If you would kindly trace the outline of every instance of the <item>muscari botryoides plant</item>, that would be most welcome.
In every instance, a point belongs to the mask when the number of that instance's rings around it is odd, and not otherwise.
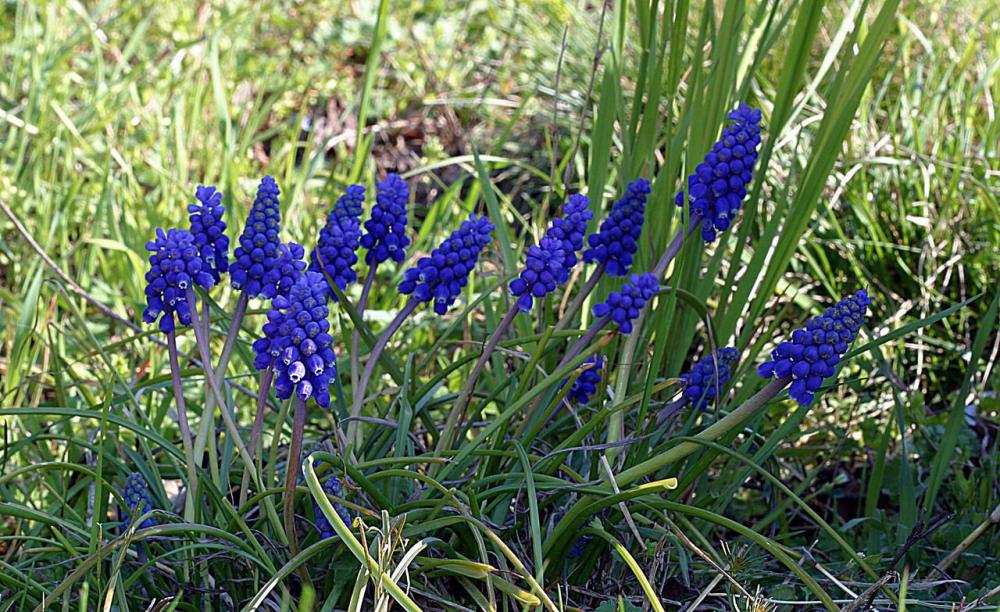
[[[690,235],[710,244],[735,223],[753,177],[761,139],[761,112],[741,104],[675,200],[684,209],[679,230],[663,252],[640,258],[648,207],[665,204],[651,201],[652,185],[644,177],[632,180],[589,236],[593,208],[587,196],[571,194],[537,241],[531,241],[518,270],[498,270],[495,257],[485,264],[499,220],[472,213],[431,252],[411,253],[408,182],[392,173],[376,184],[374,202],[366,216],[366,187],[350,184],[332,206],[311,250],[282,239],[280,189],[274,178],[263,178],[231,255],[221,192],[200,186],[190,207],[190,229],[158,230],[150,243],[144,318],[166,335],[177,419],[187,462],[185,520],[196,520],[204,493],[198,489],[206,448],[217,443],[214,422],[217,407],[225,423],[225,437],[245,471],[238,498],[251,506],[241,508],[271,522],[279,540],[298,552],[295,499],[307,424],[325,425],[339,463],[320,453],[332,470],[320,492],[342,500],[348,473],[364,478],[357,460],[383,460],[370,454],[412,436],[436,457],[428,469],[441,483],[463,478],[472,472],[516,458],[508,427],[516,424],[526,451],[560,405],[591,410],[614,401],[603,380],[617,359],[606,351],[614,338],[649,333],[643,315],[669,287],[671,265]],[[717,440],[787,388],[792,400],[808,405],[835,375],[838,364],[863,324],[869,297],[857,290],[778,345],[757,372],[771,381],[742,405],[721,416],[703,432],[707,440]],[[478,265],[504,279],[505,295],[479,297],[499,301],[503,315],[466,358],[441,375],[431,367],[441,362],[420,354],[408,380],[385,394],[378,368],[407,361],[387,350],[394,335],[407,324],[434,327],[436,317],[451,318]],[[544,384],[530,385],[534,370],[517,370],[515,410],[488,411],[499,390],[484,386],[482,375],[519,315],[533,321],[550,308],[560,308],[557,323],[539,331],[552,361],[541,375]],[[687,371],[660,387],[672,393],[652,422],[661,423],[686,406],[707,415],[725,405],[728,389],[755,384],[751,378],[738,379],[740,350],[712,345]],[[259,385],[249,445],[245,441],[234,395],[225,389],[228,363],[248,332]],[[549,560],[580,554],[578,529],[607,506],[593,495],[582,495],[570,508],[563,508],[543,551]],[[200,364],[205,397],[197,433],[188,422],[178,336],[191,327],[196,349],[188,357]],[[284,522],[278,522],[267,491],[276,466],[260,469],[265,411],[270,404],[279,411],[269,461],[284,457]],[[613,476],[619,490],[659,473],[697,448],[680,444],[639,462],[630,462]],[[411,425],[384,419],[385,402],[432,403],[439,412],[421,414],[422,434],[391,429]],[[350,536],[350,513],[338,502],[332,517],[319,504],[313,509],[319,537]],[[363,321],[377,290],[380,307],[397,294],[396,313],[377,336],[353,327],[353,321]],[[227,274],[234,304],[227,327],[210,295]],[[129,513],[141,512],[153,503],[132,478],[125,490]],[[287,450],[276,452],[288,414],[292,425]],[[489,433],[493,455],[475,455]],[[562,454],[541,461],[546,468],[566,460]],[[225,335],[217,352],[211,338],[221,328]],[[597,301],[593,292],[601,285],[614,287]],[[480,327],[477,309],[467,309],[476,328]],[[337,378],[349,365],[352,381]],[[233,494],[219,482],[212,482],[221,494]],[[445,414],[439,422],[428,421],[428,414]],[[411,318],[426,303],[428,313]],[[520,335],[504,345],[516,348]],[[413,396],[427,382],[423,397]],[[656,262],[643,270],[637,262]],[[248,309],[254,299],[262,310]]]

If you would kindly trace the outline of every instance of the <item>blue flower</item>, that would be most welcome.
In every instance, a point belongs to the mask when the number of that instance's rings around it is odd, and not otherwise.
[[[303,247],[296,243],[290,242],[279,245],[276,269],[275,294],[287,296],[291,288],[304,270],[306,270],[307,265],[303,259],[305,254]]]
[[[730,367],[738,359],[739,355],[737,349],[727,347],[719,349],[696,363],[689,371],[680,376],[685,382],[683,396],[686,401],[691,402],[696,409],[705,409],[710,402],[719,400],[717,394],[729,380],[731,375]],[[716,381],[716,372],[718,376]]]
[[[361,238],[360,225],[360,218],[366,190],[360,185],[350,185],[338,200],[328,216],[325,227],[321,230],[317,245],[311,255],[309,270],[323,274],[339,288],[343,290],[350,283],[358,279],[353,267],[358,259],[356,252]]]
[[[570,399],[582,404],[587,404],[596,391],[601,379],[603,363],[603,358],[599,355],[594,355],[584,361],[581,367],[592,366],[583,370],[574,382],[567,396]]]
[[[365,261],[371,267],[390,259],[399,263],[405,261],[405,249],[411,243],[406,235],[407,217],[407,205],[409,197],[409,185],[397,174],[389,174],[384,181],[377,184],[376,203],[371,212],[371,218],[363,224],[366,232],[361,238],[361,245],[367,250]]]
[[[434,312],[443,316],[467,283],[467,276],[474,267],[482,250],[491,240],[491,233],[494,227],[486,217],[478,217],[471,213],[469,218],[434,250],[429,257],[421,257],[415,266],[406,271],[399,286],[400,293],[410,295],[419,302],[433,301]]]
[[[609,215],[602,223],[598,232],[588,237],[589,248],[583,253],[584,261],[590,263],[597,262],[604,263],[606,273],[614,277],[622,277],[629,273],[644,221],[644,208],[650,189],[650,183],[644,178],[638,178],[627,186],[625,194],[615,202]]]
[[[633,330],[632,322],[640,313],[646,302],[654,296],[659,289],[656,276],[648,272],[641,275],[633,274],[629,277],[629,281],[622,287],[621,291],[611,292],[605,302],[595,305],[592,310],[594,316],[599,317],[610,316],[611,320],[619,326],[620,331],[624,334],[628,334]]]
[[[688,197],[691,215],[699,215],[703,220],[701,226],[702,237],[705,242],[713,242],[718,232],[728,229],[747,194],[746,188],[752,179],[754,166],[758,156],[758,147],[761,141],[761,111],[741,103],[737,109],[729,113],[728,118],[734,122],[723,130],[722,136],[688,179]],[[678,207],[684,204],[684,192],[679,192],[675,200]]]
[[[306,271],[297,277],[287,296],[278,294],[272,301],[272,308],[267,315],[268,320],[263,327],[264,336],[253,343],[255,366],[259,370],[273,365],[275,372],[274,387],[278,399],[288,399],[294,391],[304,402],[312,396],[320,407],[327,408],[330,400],[329,385],[336,377],[336,359],[329,330],[327,299],[329,294],[329,288],[323,276],[317,272]]]
[[[141,473],[135,472],[128,477],[122,494],[128,511],[123,513],[124,526],[128,525],[130,521],[130,514],[137,517],[147,513],[156,508],[155,507],[146,482]],[[151,517],[144,520],[139,526],[140,530],[154,526],[158,523],[155,518]]]
[[[592,536],[588,534],[578,537],[571,546],[568,552],[568,559],[574,559],[579,558],[584,553],[587,546],[592,540]],[[553,526],[558,525],[563,519],[565,514],[565,510],[558,510],[553,516]]]
[[[821,315],[812,318],[803,329],[796,330],[792,335],[792,341],[779,344],[771,353],[772,360],[758,366],[758,373],[764,378],[792,376],[789,395],[801,405],[809,405],[825,379],[834,375],[841,358],[847,351],[864,321],[867,308],[871,302],[866,290],[859,290],[853,295],[846,297]]]
[[[314,507],[315,525],[321,539],[327,539],[335,536],[336,534],[331,524],[320,508],[319,504],[314,502]],[[343,487],[339,480],[335,475],[331,475],[327,481],[323,484],[322,489],[331,496],[344,499]],[[333,502],[333,508],[345,525],[350,525],[351,519],[349,510],[341,504],[337,502]]]
[[[195,283],[207,288],[214,285],[214,278],[205,268],[205,264],[200,256],[194,236],[189,231],[173,228],[165,232],[158,227],[155,240],[146,243],[146,248],[150,253],[150,267],[145,276],[147,283],[145,290],[147,305],[143,313],[143,320],[148,323],[159,321],[159,328],[164,334],[175,330],[174,314],[181,325],[189,325],[191,321],[190,308],[186,300],[186,290]]]
[[[513,296],[520,296],[516,303],[522,312],[529,312],[533,304],[533,298],[542,298],[568,280],[570,272],[577,262],[576,251],[582,247],[587,225],[593,214],[589,209],[589,198],[574,193],[564,207],[563,216],[554,219],[544,236],[537,245],[530,246],[526,255],[525,266],[519,277],[511,282],[510,289]]]
[[[280,243],[280,214],[279,189],[274,179],[266,176],[260,183],[256,197],[237,247],[234,252],[234,260],[230,269],[233,289],[244,291],[248,296],[272,299],[276,294],[279,276],[276,268]]]
[[[188,205],[190,232],[194,237],[201,257],[207,270],[212,276],[216,284],[221,280],[221,274],[228,270],[229,239],[225,232],[227,226],[223,219],[225,210],[222,204],[222,194],[211,186],[198,186],[195,195],[197,202]]]

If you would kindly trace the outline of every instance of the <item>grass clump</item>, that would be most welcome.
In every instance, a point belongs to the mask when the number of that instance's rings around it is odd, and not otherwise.
[[[596,8],[553,0],[533,3],[363,3],[345,6],[212,4],[192,13],[166,4],[5,3],[0,10],[0,255],[0,427],[0,609],[147,607],[154,601],[185,609],[635,609],[899,608],[997,605],[997,328],[1000,229],[995,10],[975,3],[779,2],[610,3]],[[176,228],[155,245],[158,273],[144,277],[156,228]]]

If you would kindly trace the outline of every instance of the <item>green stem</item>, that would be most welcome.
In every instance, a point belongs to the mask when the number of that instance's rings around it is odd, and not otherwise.
[[[694,437],[700,440],[714,441],[739,426],[783,390],[791,382],[791,376],[773,380],[735,410],[698,433]],[[697,443],[686,442],[671,448],[660,454],[619,473],[615,479],[618,487],[624,487],[638,480],[686,457],[701,448]]]

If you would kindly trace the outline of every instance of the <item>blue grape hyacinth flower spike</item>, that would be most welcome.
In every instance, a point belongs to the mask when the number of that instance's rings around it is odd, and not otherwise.
[[[227,227],[223,218],[225,210],[222,204],[222,193],[212,186],[198,186],[195,195],[196,202],[188,205],[190,232],[194,237],[206,269],[212,276],[216,285],[221,279],[221,274],[227,272],[229,265],[229,239],[225,232]]]
[[[397,174],[389,174],[385,179],[377,184],[376,204],[372,208],[370,219],[364,223],[365,233],[361,238],[361,246],[367,249],[365,260],[369,266],[375,266],[390,259],[398,263],[405,261],[405,252],[410,243],[409,239],[406,235],[407,219],[407,205],[410,193],[408,183]]]
[[[361,240],[360,218],[365,197],[365,188],[360,185],[350,185],[343,196],[339,198],[327,218],[326,224],[322,229],[316,246],[311,255],[309,270],[323,274],[340,289],[344,290],[348,284],[356,281],[357,277],[354,266],[358,259],[357,252]]]
[[[569,279],[570,272],[577,262],[576,252],[582,247],[588,221],[592,218],[592,213],[589,209],[589,198],[574,193],[564,207],[563,215],[554,220],[539,243],[530,247],[526,255],[525,266],[518,278],[513,280],[509,286],[512,294],[518,297],[517,306],[523,312],[529,312],[535,298],[542,298]]]
[[[594,355],[584,361],[581,367],[589,365],[592,366],[582,371],[573,384],[567,396],[571,400],[575,401],[581,404],[587,404],[596,392],[602,376],[602,369],[604,362],[603,357],[599,355]]]
[[[278,185],[272,177],[265,177],[261,181],[244,229],[234,253],[234,260],[230,267],[231,283],[234,289],[241,290],[251,297],[274,298],[277,292],[277,283],[280,277],[277,269],[280,244],[280,206]]]
[[[492,239],[492,232],[495,228],[487,217],[470,214],[469,218],[434,250],[429,257],[423,257],[418,260],[417,264],[406,271],[398,287],[401,294],[412,295],[417,302],[426,302],[433,301],[433,310],[440,315],[444,315],[467,283],[468,275],[475,266],[483,249]]]
[[[187,290],[195,284],[208,288],[214,286],[214,280],[202,259],[194,236],[186,230],[173,228],[166,231],[157,228],[155,240],[146,243],[146,248],[150,253],[149,262],[150,266],[145,276],[147,284],[145,290],[147,305],[143,313],[143,320],[148,323],[159,321],[159,330],[168,334],[174,331],[178,322],[182,325],[191,325],[191,310],[186,298]]]
[[[315,525],[320,539],[327,539],[335,536],[336,533],[330,522],[323,513],[318,503],[314,502],[314,509]],[[331,475],[322,486],[323,491],[331,496],[343,499],[344,497],[343,487],[340,481],[335,475]],[[344,506],[337,502],[333,502],[333,507],[339,518],[346,525],[351,525],[351,516],[349,510]]]
[[[130,522],[132,517],[137,517],[147,513],[156,508],[155,507],[146,482],[142,474],[134,471],[127,479],[122,493],[128,512],[123,512],[123,520],[126,527]],[[156,526],[157,520],[151,516],[138,525],[140,529]]]
[[[633,256],[637,250],[644,220],[644,208],[650,189],[650,182],[643,178],[638,178],[628,185],[622,197],[615,202],[609,215],[601,224],[598,232],[590,235],[587,240],[590,248],[584,251],[583,258],[586,263],[603,263],[607,274],[613,277],[622,277],[628,274],[632,264]]]
[[[780,343],[771,353],[771,360],[758,366],[758,373],[765,378],[792,377],[789,395],[801,405],[806,406],[813,401],[815,392],[821,387],[823,381],[833,376],[837,365],[852,343],[865,319],[866,312],[871,300],[865,290],[860,290],[826,310],[823,314],[812,318],[803,329],[796,330],[792,335],[792,340]]]
[[[272,307],[267,316],[268,320],[263,327],[264,336],[253,343],[257,370],[272,366],[275,372],[274,387],[278,399],[288,399],[294,391],[303,402],[313,397],[319,406],[327,408],[330,400],[329,385],[336,377],[336,359],[329,330],[329,312],[327,304],[329,288],[323,276],[317,272],[306,271],[297,277],[287,296],[279,295],[272,300]]]
[[[610,316],[611,321],[615,323],[623,334],[629,334],[633,328],[633,320],[638,317],[643,307],[659,290],[658,282],[656,276],[648,272],[641,275],[632,274],[627,282],[620,291],[611,292],[605,302],[595,305],[592,310],[595,317]]]
[[[291,288],[302,273],[307,267],[304,257],[305,253],[303,246],[293,242],[279,244],[278,255],[274,276],[278,279],[275,283],[275,296],[281,295],[287,297]]]
[[[694,364],[690,370],[680,375],[685,384],[683,394],[685,400],[692,403],[695,409],[704,410],[710,403],[718,400],[718,394],[730,379],[732,365],[738,360],[739,354],[735,348],[726,347],[718,350]]]
[[[701,233],[704,241],[710,243],[716,239],[717,233],[727,230],[736,216],[747,193],[746,187],[751,182],[761,140],[761,111],[741,103],[738,108],[729,113],[728,118],[734,122],[724,129],[722,135],[688,179],[688,199],[691,214],[701,216]],[[684,192],[679,192],[675,199],[677,206],[684,206]]]

